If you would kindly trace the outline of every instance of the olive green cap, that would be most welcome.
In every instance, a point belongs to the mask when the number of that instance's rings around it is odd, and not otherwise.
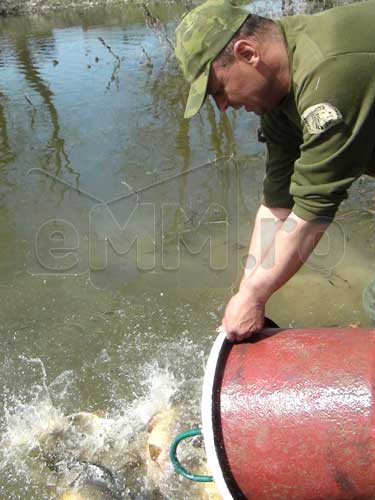
[[[230,0],[208,0],[184,15],[175,33],[175,54],[185,78],[191,85],[184,116],[189,119],[198,112],[205,100],[210,68],[212,62],[233,37],[240,28],[250,14],[246,9],[234,5]]]

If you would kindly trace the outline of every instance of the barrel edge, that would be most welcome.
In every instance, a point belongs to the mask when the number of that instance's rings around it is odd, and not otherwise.
[[[226,339],[224,331],[216,338],[209,355],[206,366],[203,383],[201,408],[202,430],[208,465],[214,481],[223,500],[234,500],[229,490],[223,475],[216,450],[213,422],[213,393],[217,367],[217,363]]]

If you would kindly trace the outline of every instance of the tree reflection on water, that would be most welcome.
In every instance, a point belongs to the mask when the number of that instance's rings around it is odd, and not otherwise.
[[[53,174],[62,176],[64,169],[75,176],[77,188],[79,184],[79,173],[72,168],[65,146],[65,141],[60,132],[59,116],[53,100],[54,95],[53,92],[41,76],[37,66],[31,53],[27,38],[24,34],[23,36],[17,36],[14,41],[19,67],[30,87],[40,95],[49,113],[52,127],[52,132],[45,149],[45,163],[44,167],[50,170],[51,165],[54,165]],[[39,37],[38,49],[37,54],[45,52],[48,54],[53,53],[55,48],[52,34],[46,34],[43,38]]]

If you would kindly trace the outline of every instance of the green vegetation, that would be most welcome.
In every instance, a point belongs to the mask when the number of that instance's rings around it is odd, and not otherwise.
[[[52,11],[72,7],[88,7],[101,4],[108,4],[119,3],[120,0],[0,0],[0,15],[5,16],[19,14],[32,14],[38,12]]]

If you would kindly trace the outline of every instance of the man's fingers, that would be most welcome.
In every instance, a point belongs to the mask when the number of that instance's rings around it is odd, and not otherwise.
[[[216,329],[217,333],[224,333],[227,339],[228,340],[232,342],[233,342],[237,339],[236,338],[234,334],[227,331],[223,325],[221,325]]]
[[[226,335],[227,340],[231,342],[233,342],[237,341],[237,338],[235,334],[227,332]]]
[[[230,334],[230,338],[229,339],[227,335],[228,340],[232,341],[233,342],[241,342],[252,335],[253,332],[247,332],[243,334],[234,333]]]
[[[245,332],[239,332],[227,330],[223,325],[221,325],[215,330],[219,333],[224,333],[229,342],[240,342],[250,337],[254,334],[259,332],[262,331],[263,326],[262,326],[258,328],[253,328]]]
[[[226,329],[221,325],[216,329],[217,333],[224,333],[228,341],[233,342],[239,342],[252,335],[251,331],[244,334],[239,334],[236,332],[232,332],[226,331]]]

